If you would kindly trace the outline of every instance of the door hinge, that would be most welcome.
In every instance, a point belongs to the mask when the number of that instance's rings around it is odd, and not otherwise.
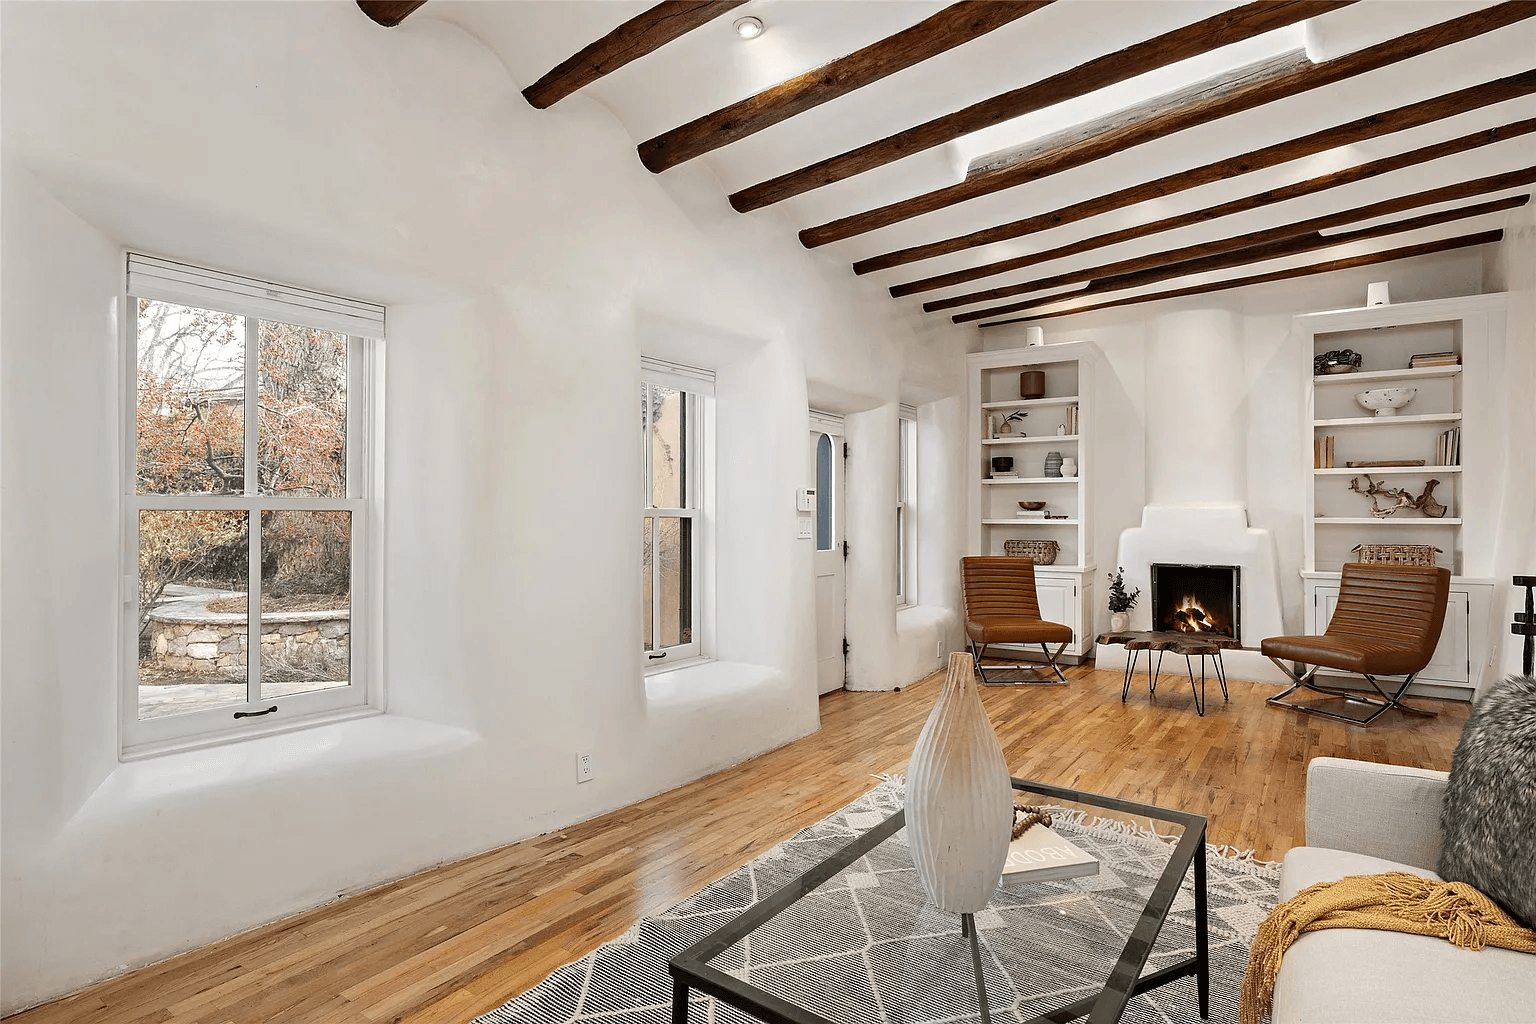
[[[847,659],[849,651],[849,644],[847,638],[844,636],[842,643],[842,651],[844,659]]]
[[[847,459],[849,455],[849,444],[845,441],[842,446],[842,454],[844,459]]]
[[[842,543],[842,554],[845,561],[847,560],[849,553],[849,547],[848,543],[845,539]]]

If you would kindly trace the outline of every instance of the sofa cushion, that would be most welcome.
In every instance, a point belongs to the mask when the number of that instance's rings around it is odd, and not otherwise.
[[[1442,846],[1437,869],[1446,880],[1464,882],[1482,891],[1527,928],[1536,928],[1536,807],[1536,799],[1532,799],[1532,780],[1536,778],[1536,679],[1516,676],[1503,680],[1480,698],[1468,719],[1454,754],[1441,811]]]
[[[1447,1024],[1460,1021],[1493,1024],[1531,1024],[1532,992],[1536,992],[1536,956],[1488,946],[1476,952],[1459,948],[1440,938],[1366,929],[1329,929],[1302,934],[1284,954],[1274,993],[1272,1024]],[[1429,878],[1437,877],[1433,872],[1373,857],[1328,849],[1301,847],[1287,853],[1282,871],[1280,897],[1287,900],[1309,885],[1357,874],[1407,871]]]

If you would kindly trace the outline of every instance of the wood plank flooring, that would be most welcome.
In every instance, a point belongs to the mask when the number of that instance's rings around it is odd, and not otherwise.
[[[68,998],[6,1018],[10,1024],[221,1024],[467,1021],[536,984],[551,972],[838,808],[876,784],[870,773],[902,771],[943,678],[938,674],[899,693],[832,693],[821,700],[821,731],[741,765],[599,818],[407,878],[106,982]],[[1206,717],[1196,717],[1187,683],[1166,675],[1154,702],[1139,678],[1126,705],[1120,702],[1121,675],[1080,667],[1069,670],[1071,685],[985,689],[982,694],[1015,775],[1210,815],[1210,842],[1254,849],[1261,859],[1276,859],[1303,840],[1304,772],[1310,757],[1330,755],[1445,769],[1470,707],[1465,703],[1418,700],[1442,713],[1430,721],[1391,712],[1368,730],[1263,705],[1274,686],[1233,681],[1228,704],[1212,682]]]

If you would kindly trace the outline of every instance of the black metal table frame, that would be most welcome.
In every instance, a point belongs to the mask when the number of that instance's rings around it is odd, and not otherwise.
[[[1087,1016],[1090,1024],[1119,1023],[1131,997],[1189,975],[1196,978],[1200,1017],[1209,1017],[1209,961],[1205,838],[1207,821],[1205,816],[1014,778],[1013,789],[1180,825],[1184,830],[1101,992],[1031,1018],[1026,1024],[1060,1024]],[[713,959],[858,860],[904,826],[904,811],[899,811],[669,961],[673,985],[672,1024],[688,1024],[689,991],[696,989],[770,1024],[838,1024],[828,1018],[761,989],[709,964]],[[1195,955],[1145,976],[1141,975],[1190,865],[1194,865]],[[970,939],[983,1024],[990,1021],[982,973],[979,943],[973,920],[962,920],[962,934]]]
[[[1198,715],[1203,717],[1205,710],[1205,685],[1206,679],[1205,658],[1213,657],[1215,674],[1219,682],[1224,701],[1230,700],[1225,676],[1221,648],[1207,654],[1184,655]],[[1122,703],[1126,703],[1133,678],[1137,657],[1144,648],[1131,648],[1127,644],[1127,659],[1122,688]],[[1155,696],[1156,685],[1160,676],[1162,657],[1166,650],[1159,650],[1156,669],[1154,674],[1151,649],[1145,649],[1147,656],[1147,671],[1150,696]],[[1197,690],[1192,668],[1191,657],[1201,657],[1202,671]]]

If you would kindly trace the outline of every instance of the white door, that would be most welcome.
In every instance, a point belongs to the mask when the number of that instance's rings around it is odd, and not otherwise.
[[[814,468],[817,497],[817,511],[814,518],[814,555],[816,618],[816,650],[819,694],[823,694],[843,687],[845,682],[844,629],[845,602],[844,583],[845,562],[844,547],[844,462],[841,436],[813,431],[810,436],[811,464]]]

